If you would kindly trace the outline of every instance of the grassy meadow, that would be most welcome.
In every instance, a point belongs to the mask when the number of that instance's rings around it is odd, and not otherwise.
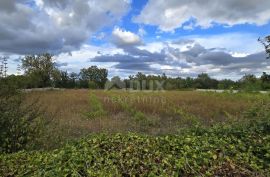
[[[116,90],[111,91],[78,89],[79,90],[35,91],[26,93],[26,103],[35,102],[42,110],[45,121],[41,133],[29,149],[15,153],[0,155],[0,176],[74,176],[78,177],[85,176],[251,176],[258,176],[262,177],[270,175],[270,98],[268,94],[250,93],[223,93],[188,91],[140,92],[128,92]]]
[[[269,96],[262,94],[240,93],[239,94],[189,91],[142,92],[91,90],[83,89],[79,90],[49,91],[39,91],[27,93],[27,101],[31,102],[36,100],[44,112],[47,120],[44,136],[39,139],[41,144],[38,148],[50,149],[59,147],[67,141],[79,138],[92,133],[117,133],[132,132],[153,135],[176,134],[183,128],[190,127],[197,125],[212,126],[218,123],[224,123],[243,119],[243,112],[244,112],[260,102],[266,102],[270,100]]]

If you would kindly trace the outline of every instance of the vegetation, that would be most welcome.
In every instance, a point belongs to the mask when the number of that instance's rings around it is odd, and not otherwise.
[[[242,113],[260,102],[270,102],[270,98],[268,94],[250,93],[216,93],[188,91],[145,92],[125,92],[116,90],[112,91],[90,90],[77,90],[51,91],[39,91],[26,93],[26,101],[30,103],[39,98],[40,105],[44,105],[44,117],[49,118],[50,121],[46,127],[46,131],[39,137],[39,143],[36,148],[45,150],[58,148],[67,142],[87,135],[91,133],[99,133],[103,132],[112,133],[123,133],[130,132],[143,133],[153,135],[161,135],[174,134],[183,128],[188,128],[194,125],[198,124],[209,127],[219,123],[229,123],[233,120],[244,120]]]
[[[239,81],[213,79],[206,73],[199,74],[196,78],[172,78],[165,75],[146,75],[140,72],[135,75],[123,80],[117,76],[108,81],[108,70],[94,66],[81,69],[80,73],[70,73],[60,70],[50,54],[26,56],[22,61],[22,67],[25,71],[24,75],[16,75],[7,76],[6,58],[0,70],[0,176],[266,176],[270,175],[270,93],[262,94],[253,91],[270,90],[270,75],[264,72],[261,77],[257,78],[253,75],[245,75]],[[43,88],[46,87],[69,88],[68,90],[35,91],[23,90],[21,88]],[[229,91],[221,93],[197,92],[192,89],[224,89]],[[269,54],[269,38],[262,42]],[[232,89],[237,89],[244,92],[233,93]],[[70,88],[91,88],[90,90],[76,89]]]
[[[131,176],[135,175],[152,176],[248,176],[262,176],[270,174],[270,134],[269,103],[252,109],[244,115],[247,117],[246,122],[235,122],[230,125],[223,124],[214,126],[210,128],[196,127],[189,129],[182,129],[181,135],[152,136],[132,133],[126,134],[117,134],[111,135],[105,134],[91,135],[79,141],[65,145],[64,147],[53,151],[43,152],[24,152],[8,155],[1,155],[0,162],[2,176]]]
[[[18,151],[26,148],[32,144],[35,138],[36,138],[40,135],[42,121],[39,109],[35,103],[31,103],[25,104],[23,95],[18,91],[13,86],[6,82],[3,78],[0,82],[0,152],[5,152],[9,153]]]

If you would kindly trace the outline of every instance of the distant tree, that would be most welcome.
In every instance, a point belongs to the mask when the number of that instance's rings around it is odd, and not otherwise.
[[[265,72],[263,72],[263,73],[260,79],[261,79],[262,84],[262,88],[265,90],[266,90],[270,89],[270,75]]]
[[[110,81],[113,86],[119,89],[125,88],[125,84],[121,79],[119,76],[113,76],[115,77],[111,78],[111,81]]]
[[[140,72],[138,72],[135,77],[136,77],[135,81],[136,79],[139,83],[139,89],[142,90],[146,88],[146,79],[146,75]],[[145,85],[143,85],[144,83]]]
[[[71,88],[71,80],[67,71],[62,71],[55,69],[52,75],[53,77],[53,86],[59,88]]]
[[[193,78],[189,77],[188,76],[185,80],[184,84],[185,84],[184,88],[194,88],[194,82],[195,82]]]
[[[53,57],[51,54],[45,53],[46,54],[34,55],[29,55],[22,59],[22,67],[25,71],[25,75],[29,76],[30,78],[32,87],[45,87],[52,86],[52,77],[53,73],[56,69]]]
[[[258,79],[257,79],[255,75],[251,74],[248,74],[244,76],[239,80],[241,89],[247,91],[256,91],[261,90],[261,81]]]
[[[81,69],[81,70],[80,74],[82,83],[85,84],[82,86],[86,86],[85,83],[89,84],[90,81],[94,82],[98,87],[99,88],[104,88],[105,84],[108,79],[107,78],[108,74],[108,70],[103,68],[99,68],[96,66],[90,66],[92,67]]]
[[[224,80],[220,80],[218,84],[218,89],[234,89],[235,87],[235,82],[229,79],[222,79]]]
[[[74,72],[72,72],[71,74],[70,72],[69,78],[70,76],[70,80],[71,88],[73,88],[78,87],[77,82],[79,78],[79,74],[78,74]]]
[[[266,52],[268,56],[267,55],[267,59],[270,59],[270,35],[268,36],[263,39],[259,38],[258,40],[264,45],[265,49]]]
[[[211,89],[216,89],[218,85],[218,81],[214,79],[211,79],[208,74],[204,73],[200,74],[199,74],[197,78],[195,80],[195,84],[196,88],[204,89],[208,89],[213,88]]]

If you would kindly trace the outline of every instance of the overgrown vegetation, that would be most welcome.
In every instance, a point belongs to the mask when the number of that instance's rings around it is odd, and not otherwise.
[[[246,121],[235,122],[232,124],[217,124],[211,128],[197,127],[180,131],[181,135],[151,136],[131,133],[127,134],[116,134],[112,135],[104,134],[91,135],[79,141],[67,145],[62,148],[53,151],[43,152],[22,152],[9,155],[1,155],[0,162],[2,176],[131,176],[135,175],[154,176],[234,176],[265,176],[270,175],[270,114],[270,105],[267,103],[258,106],[245,113]]]
[[[40,103],[44,108],[45,117],[51,118],[43,135],[39,137],[39,142],[38,149],[50,149],[59,148],[68,141],[83,137],[91,133],[99,133],[103,132],[112,133],[124,133],[129,132],[144,133],[152,135],[160,135],[173,134],[177,133],[180,128],[189,127],[196,124],[200,124],[206,126],[212,126],[218,123],[230,122],[232,120],[244,120],[242,113],[261,101],[270,102],[270,98],[268,94],[251,93],[219,93],[187,91],[146,92],[131,92],[114,91],[90,90],[65,90],[63,91],[40,91],[27,93],[26,103],[31,104],[38,98]],[[133,111],[123,108],[123,105],[128,105]],[[91,116],[86,116],[89,112]]]
[[[33,141],[39,136],[42,129],[41,125],[42,119],[39,109],[35,103],[26,103],[22,100],[24,100],[24,95],[17,90],[15,85],[11,85],[3,78],[0,82],[0,152],[10,153],[25,149],[30,146],[32,146]]]

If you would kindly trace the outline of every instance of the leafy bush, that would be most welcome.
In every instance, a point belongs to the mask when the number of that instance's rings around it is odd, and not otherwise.
[[[18,151],[24,149],[29,146],[29,144],[33,139],[39,135],[40,129],[40,112],[36,106],[36,102],[27,106],[23,101],[24,97],[15,87],[10,85],[4,80],[0,80],[0,152],[4,152],[9,153]]]

